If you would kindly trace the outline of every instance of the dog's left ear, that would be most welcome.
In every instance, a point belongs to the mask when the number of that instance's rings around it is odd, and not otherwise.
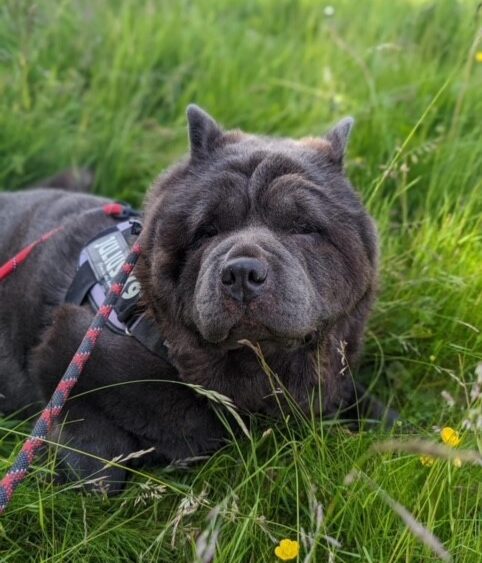
[[[324,137],[330,144],[330,151],[332,160],[336,163],[342,165],[347,145],[354,123],[354,117],[345,117],[336,124]]]
[[[188,127],[191,153],[191,157],[196,158],[206,157],[212,149],[214,143],[223,133],[223,131],[213,118],[198,106],[194,104],[190,104],[187,108]]]

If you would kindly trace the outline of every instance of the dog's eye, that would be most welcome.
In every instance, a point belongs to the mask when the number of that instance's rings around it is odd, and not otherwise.
[[[313,226],[305,223],[297,223],[290,228],[288,232],[291,234],[302,235],[312,235],[319,234],[320,230]]]
[[[301,236],[307,240],[315,243],[319,243],[324,240],[324,241],[328,240],[325,230],[319,226],[317,226],[310,224],[299,222],[294,225],[288,230],[288,234],[291,235],[300,237]]]
[[[208,225],[204,225],[198,229],[194,236],[191,247],[196,248],[200,246],[204,240],[213,237],[218,234],[218,230],[215,225],[210,224]]]

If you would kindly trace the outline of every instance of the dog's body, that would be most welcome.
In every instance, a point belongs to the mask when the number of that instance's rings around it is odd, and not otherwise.
[[[36,412],[47,401],[86,331],[94,313],[89,304],[81,307],[62,304],[74,275],[81,248],[97,233],[113,225],[114,220],[104,215],[100,209],[106,200],[92,196],[47,189],[39,189],[15,194],[0,194],[0,216],[2,220],[1,264],[30,242],[54,227],[64,226],[62,233],[35,249],[35,253],[0,287],[0,392],[3,396],[0,408],[4,413],[27,407],[29,413]],[[184,386],[173,383],[121,384],[129,381],[153,379],[179,381],[174,367],[148,351],[133,338],[117,335],[106,329],[101,336],[93,355],[75,389],[74,395],[112,384],[119,385],[69,401],[66,410],[70,424],[64,424],[61,436],[51,436],[74,448],[87,451],[106,459],[155,446],[149,460],[158,464],[212,451],[218,446],[223,436],[222,426],[204,402]],[[76,473],[84,477],[93,473],[103,465],[86,456],[79,457],[66,450],[60,454]],[[118,470],[110,470],[112,480],[122,482],[123,477]]]
[[[195,383],[229,396],[242,411],[276,414],[284,400],[262,368],[253,350],[239,342],[247,339],[258,344],[267,362],[279,378],[278,384],[306,411],[332,413],[343,405],[350,383],[349,369],[359,355],[363,332],[376,289],[377,271],[377,240],[374,226],[343,174],[342,159],[351,123],[344,121],[325,138],[300,141],[268,139],[235,133],[223,133],[211,118],[193,106],[189,111],[191,156],[160,177],[145,201],[145,226],[140,238],[143,254],[135,272],[142,284],[144,306],[169,344],[169,362],[149,352],[134,339],[105,330],[74,392],[81,395],[66,404],[67,423],[56,427],[52,438],[105,459],[154,446],[149,461],[158,463],[212,452],[222,444],[226,430],[206,401],[183,383]],[[0,194],[0,265],[40,235],[61,224],[65,229],[40,247],[0,288],[0,411],[11,412],[31,404],[34,409],[47,400],[76,349],[94,314],[89,305],[77,306],[64,304],[66,293],[75,274],[79,252],[92,237],[115,221],[97,211],[106,199],[57,190],[39,189],[15,194]],[[103,467],[100,461],[64,449],[60,461],[67,473],[86,477]],[[112,482],[125,480],[121,469],[109,469],[108,477]]]

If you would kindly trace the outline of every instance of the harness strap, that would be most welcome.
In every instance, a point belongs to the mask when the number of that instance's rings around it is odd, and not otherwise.
[[[65,297],[65,302],[77,305],[81,305],[90,290],[97,282],[97,280],[88,262],[84,262],[78,269],[74,281],[69,288]]]
[[[147,349],[154,354],[166,361],[168,361],[168,349],[162,336],[159,332],[158,328],[154,321],[147,317],[145,313],[144,313],[139,316],[135,317],[132,323],[127,325],[128,334],[132,336]]]

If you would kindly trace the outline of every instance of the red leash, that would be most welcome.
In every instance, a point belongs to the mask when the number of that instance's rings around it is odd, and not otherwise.
[[[14,272],[19,265],[23,263],[34,249],[40,244],[46,241],[55,234],[63,229],[63,227],[58,227],[44,234],[38,239],[25,247],[12,258],[0,267],[0,282],[4,280]]]
[[[141,253],[141,248],[136,242],[124,264],[115,277],[103,304],[99,309],[73,358],[57,386],[49,402],[38,419],[31,434],[24,443],[22,448],[13,464],[0,482],[0,515],[4,511],[11,499],[17,486],[23,481],[38,450],[43,444],[55,420],[60,414],[64,405],[91,355],[99,336]],[[28,256],[36,246],[44,242],[64,228],[60,227],[47,233],[26,247],[0,268],[0,281],[5,280]],[[105,214],[117,217],[124,215],[124,208],[120,203],[108,204],[102,208]]]
[[[17,267],[23,263],[37,246],[45,242],[58,232],[63,231],[63,227],[58,227],[44,234],[38,239],[22,249],[13,257],[0,267],[0,282],[10,276],[17,268]],[[125,210],[124,205],[117,203],[110,203],[105,205],[101,208],[105,215],[115,217],[119,217],[123,215]]]

